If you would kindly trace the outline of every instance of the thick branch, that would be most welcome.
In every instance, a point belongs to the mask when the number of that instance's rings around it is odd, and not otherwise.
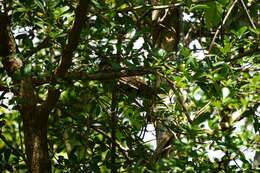
[[[26,52],[25,57],[27,57],[27,58],[31,56],[41,50],[45,48],[49,47],[49,46],[51,42],[51,38],[49,37],[48,37],[45,39],[40,43],[39,44],[38,46],[32,49],[27,53]]]
[[[15,40],[9,24],[9,18],[7,14],[5,13],[0,12],[0,56],[3,57],[2,63],[4,67],[4,68],[7,72],[8,75],[14,79],[15,79],[15,73],[18,72],[23,65],[23,63],[21,59],[17,57],[13,56],[13,55],[17,53],[17,48]]]
[[[68,78],[72,79],[88,81],[93,80],[111,80],[120,78],[124,77],[139,76],[155,73],[153,71],[148,69],[133,70],[127,69],[125,69],[120,71],[114,72],[105,72],[89,73],[85,72],[73,73],[69,73],[65,76]]]
[[[62,57],[59,65],[55,72],[56,76],[61,77],[63,77],[67,71],[70,66],[72,62],[73,53],[77,47],[80,36],[81,31],[85,23],[85,19],[88,11],[87,12],[88,5],[90,1],[88,0],[80,0],[80,1],[76,9],[75,16],[75,20],[72,28],[69,33],[68,38],[68,42],[66,46],[64,48],[62,53]]]
[[[150,69],[146,69],[142,68],[143,69],[130,70],[132,69],[125,69],[115,72],[98,72],[94,73],[80,72],[71,72],[65,75],[64,79],[66,79],[66,81],[75,80],[82,80],[87,81],[98,80],[102,81],[107,80],[112,80],[121,78],[137,76],[141,76],[150,74],[154,74],[152,73],[156,72]],[[44,78],[44,77],[41,79],[37,76],[33,77],[32,78],[33,84],[38,85],[49,83],[52,80],[49,78]],[[63,80],[56,81],[58,80],[53,79],[52,82],[56,84],[57,83],[58,85],[59,81],[63,82],[61,81]]]
[[[0,12],[0,56],[1,56],[5,57],[16,53],[16,45],[11,29],[9,25],[8,15],[4,13]]]
[[[65,76],[68,70],[72,63],[73,53],[77,47],[80,36],[81,31],[83,28],[85,23],[85,19],[88,12],[87,8],[88,8],[90,1],[91,0],[80,0],[75,13],[75,20],[71,29],[68,35],[68,40],[62,52],[61,60],[54,74],[55,76],[56,77],[61,78]],[[58,90],[51,88],[48,92],[47,100],[46,101],[43,105],[43,111],[47,113],[47,112],[51,111],[57,102],[59,98],[60,93]]]
[[[50,88],[48,91],[48,95],[46,100],[43,105],[42,105],[38,108],[42,111],[42,115],[47,116],[48,116],[48,115],[56,104],[58,100],[60,95],[60,91],[58,89]]]

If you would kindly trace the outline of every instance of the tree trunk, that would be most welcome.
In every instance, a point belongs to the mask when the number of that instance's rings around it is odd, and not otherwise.
[[[51,166],[48,151],[47,135],[48,123],[48,117],[51,111],[58,101],[61,91],[50,88],[48,94],[46,101],[42,103],[39,103],[38,94],[36,93],[31,81],[31,77],[27,76],[17,77],[17,73],[19,73],[23,65],[22,61],[19,57],[9,56],[17,54],[17,46],[11,30],[6,10],[3,14],[0,10],[0,54],[3,58],[2,62],[7,73],[13,80],[14,84],[20,87],[20,91],[18,95],[20,102],[18,106],[23,122],[24,137],[27,159],[27,165],[30,173],[51,173]],[[55,75],[61,78],[65,75],[72,62],[73,53],[77,46],[82,28],[85,26],[85,19],[87,15],[87,11],[90,1],[88,0],[80,0],[75,11],[75,19],[72,28],[68,34],[68,43],[65,45],[59,65],[56,69],[54,76]]]
[[[25,141],[26,153],[28,162],[27,163],[29,167],[30,172],[35,173],[51,173],[51,166],[48,151],[47,139],[48,115],[45,115],[38,110],[36,106],[34,106],[30,109],[25,108],[25,110],[22,110],[21,115],[23,119],[24,141]]]
[[[17,46],[10,27],[8,17],[6,13],[0,12],[0,54],[3,58],[2,63],[7,73],[13,80],[14,84],[20,87],[20,92],[18,96],[22,103],[18,107],[21,109],[19,110],[23,121],[23,125],[24,137],[27,159],[27,165],[30,173],[51,173],[51,167],[48,154],[47,139],[47,124],[49,111],[41,111],[41,109],[37,107],[37,97],[35,93],[31,83],[30,78],[22,79],[22,80],[18,78],[16,73],[19,72],[23,65],[22,60],[18,57],[13,55],[17,53]]]

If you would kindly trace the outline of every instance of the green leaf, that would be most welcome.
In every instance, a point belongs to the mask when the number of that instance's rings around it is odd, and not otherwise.
[[[167,53],[164,49],[158,48],[154,49],[153,48],[153,52],[152,50],[151,55],[160,58],[158,57],[163,57],[167,55]],[[158,60],[159,62],[159,59]]]
[[[0,116],[2,114],[9,113],[9,110],[1,106],[0,107]],[[2,117],[1,116],[1,118],[2,118]]]
[[[34,0],[35,4],[43,11],[45,11],[45,8],[43,4],[40,0]]]
[[[24,8],[19,8],[15,9],[15,11],[20,12],[25,12],[30,11],[28,9]]]
[[[225,6],[231,1],[227,0],[218,0],[218,2],[222,4],[224,6]]]
[[[67,7],[69,6],[63,6],[65,7],[56,8],[54,14],[55,12],[55,15],[59,17],[71,8]]]
[[[249,28],[245,26],[238,29],[240,30],[237,31],[231,31],[235,34],[239,37],[241,37],[247,30]]]
[[[200,124],[204,122],[210,118],[211,113],[207,112],[208,113],[205,113],[201,115],[200,115],[193,120],[192,125],[194,125],[195,126]]]
[[[209,29],[213,27],[215,27],[219,25],[220,25],[220,24],[222,17],[222,13],[223,9],[222,9],[221,5],[216,2],[212,1],[213,2],[209,2],[208,5],[210,8],[207,9],[205,13],[206,25],[207,28]]]
[[[32,64],[28,64],[24,67],[23,67],[21,71],[22,75],[26,75],[25,76],[30,74],[32,70]]]
[[[211,7],[205,4],[199,4],[197,5],[193,6],[190,8],[190,12],[191,11],[199,9],[208,9]]]

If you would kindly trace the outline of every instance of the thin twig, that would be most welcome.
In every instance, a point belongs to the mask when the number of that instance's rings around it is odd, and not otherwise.
[[[183,5],[183,3],[174,3],[176,4],[162,5],[157,5],[159,6],[149,4],[143,5],[132,7],[121,9],[115,10],[118,12],[128,11],[137,10],[144,8],[149,8],[151,10],[156,10],[165,9],[177,7]]]
[[[94,126],[91,126],[92,129],[101,134],[111,142],[113,142],[110,136],[108,136],[105,132],[98,128]],[[121,145],[116,142],[113,143],[118,147],[119,150],[130,163],[130,160],[128,156],[126,155],[126,151],[120,146]]]
[[[0,139],[10,148],[15,152],[13,153],[17,156],[21,156],[23,159],[25,163],[27,163],[27,159],[26,158],[24,153],[23,155],[23,152],[16,148],[11,145],[6,139],[3,135],[0,135]]]
[[[172,88],[177,97],[177,101],[178,103],[182,108],[185,115],[187,119],[190,124],[192,123],[192,121],[189,114],[188,110],[184,102],[184,100],[180,94],[179,95],[180,91],[175,87],[175,83],[171,80],[159,72],[157,72],[157,74],[165,79],[171,84],[172,84]]]
[[[207,109],[211,103],[211,101],[210,101],[198,111],[196,113],[195,119],[196,118],[203,114]]]
[[[246,6],[245,5],[244,1],[242,0],[239,1],[241,2],[244,9],[247,15],[248,19],[250,22],[250,23],[255,30],[256,28],[256,27],[248,11]]]
[[[212,48],[213,48],[213,46],[215,42],[216,38],[220,31],[220,30],[222,27],[226,22],[234,6],[237,2],[239,0],[235,0],[229,9],[222,23],[218,28],[216,32],[210,45],[208,53],[210,53]]]

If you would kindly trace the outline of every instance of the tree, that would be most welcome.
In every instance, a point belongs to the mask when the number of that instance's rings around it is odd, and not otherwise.
[[[0,2],[1,7],[0,18],[0,56],[2,64],[0,89],[1,93],[0,139],[3,143],[0,147],[0,171],[5,172],[31,172],[35,173],[64,172],[160,172],[164,171],[179,172],[235,172],[239,171],[258,172],[252,165],[253,159],[247,158],[245,150],[256,150],[259,143],[259,86],[260,81],[259,66],[259,4],[253,0],[184,1],[170,0],[161,1],[81,0],[77,1],[33,0],[5,0]],[[154,151],[143,139],[143,135],[147,132],[148,124],[153,124],[155,128],[157,147]],[[222,157],[213,159],[207,154],[210,150],[222,152]]]

